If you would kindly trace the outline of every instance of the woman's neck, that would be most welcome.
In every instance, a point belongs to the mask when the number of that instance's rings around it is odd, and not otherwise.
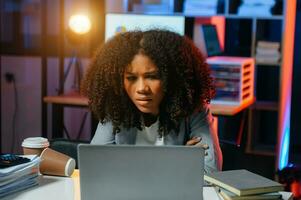
[[[156,115],[151,114],[147,113],[143,113],[142,115],[143,121],[145,126],[148,127],[155,123],[157,120],[158,116]]]

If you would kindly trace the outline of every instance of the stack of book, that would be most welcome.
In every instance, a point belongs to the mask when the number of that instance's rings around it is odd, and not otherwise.
[[[259,41],[258,41],[256,49],[256,62],[259,64],[278,64],[281,58],[280,47],[280,43],[278,42]]]
[[[218,0],[201,0],[203,1],[197,0],[186,0],[184,4],[183,12],[187,15],[209,15],[209,16],[217,14],[218,4]]]
[[[271,16],[272,14],[271,10],[275,4],[275,0],[243,0],[241,5],[238,9],[238,15],[245,16]]]
[[[5,168],[1,168],[0,171],[0,198],[1,198],[9,194],[15,193],[15,192],[23,190],[36,185],[38,184],[39,167],[40,159],[38,156],[33,155],[29,155],[27,156],[23,156],[30,159],[30,161],[23,164],[21,164]]]
[[[142,3],[134,3],[133,6],[133,12],[138,13],[159,14],[163,14],[172,13],[174,10],[173,4],[168,0],[143,0]]]
[[[269,199],[267,200],[282,199],[287,199],[291,197],[285,197],[286,193],[282,191],[285,189],[281,184],[277,182],[251,172],[246,170],[231,170],[229,171],[223,171],[206,174],[204,176],[205,181],[215,186],[216,186],[218,192],[222,199],[229,200],[258,200]]]

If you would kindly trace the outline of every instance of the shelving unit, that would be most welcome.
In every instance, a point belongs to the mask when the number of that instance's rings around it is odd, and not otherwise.
[[[277,63],[256,63],[256,82],[255,93],[257,100],[255,104],[249,110],[247,152],[251,153],[267,155],[276,155],[278,168],[281,168],[281,161],[285,160],[288,155],[283,154],[286,150],[284,138],[289,137],[290,99],[292,66],[293,54],[294,32],[295,11],[296,1],[284,1],[282,15],[267,17],[253,17],[253,37],[252,57],[255,57],[256,45],[259,40],[271,41],[280,43],[280,48],[281,60]]]
[[[255,57],[257,43],[262,40],[267,41],[279,42],[281,58],[280,62],[275,64],[265,63],[255,63],[255,93],[256,101],[248,110],[248,123],[246,152],[250,153],[266,155],[276,155],[278,165],[281,160],[285,160],[288,155],[285,155],[284,140],[289,134],[291,87],[291,80],[292,74],[295,21],[296,0],[283,0],[282,5],[278,3],[278,10],[270,16],[241,16],[237,14],[241,1],[237,0],[228,0],[218,1],[222,8],[219,7],[219,11],[215,16],[189,14],[183,13],[183,3],[186,1],[176,0],[166,0],[161,2],[174,6],[173,11],[186,17],[207,22],[211,20],[202,20],[215,17],[219,17],[224,18],[224,41],[221,41],[225,51],[226,55],[233,56]],[[131,4],[155,2],[140,0],[141,1],[125,0],[123,2],[127,9]],[[134,11],[125,9],[123,12]],[[170,11],[165,14],[171,14]]]
[[[211,70],[212,78],[213,76],[216,91],[216,95],[211,101],[212,107],[218,105],[222,107],[227,107],[230,105],[239,105],[246,104],[246,102],[253,102],[254,96],[253,97],[254,85],[254,60],[251,58],[231,57],[223,56],[213,56],[215,57],[210,57],[206,60]]]

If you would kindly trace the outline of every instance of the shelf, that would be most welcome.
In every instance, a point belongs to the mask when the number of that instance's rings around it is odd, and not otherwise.
[[[227,18],[242,19],[247,19],[262,20],[283,20],[283,16],[281,15],[264,16],[244,16],[233,14],[225,14],[224,16]]]
[[[88,99],[76,93],[72,94],[68,94],[55,96],[47,96],[43,98],[44,102],[47,103],[53,104],[70,105],[87,107],[88,105]],[[212,114],[221,115],[233,115],[239,112],[253,103],[255,101],[251,100],[253,101],[249,101],[244,104],[235,106],[231,105],[232,106],[225,105],[227,106],[215,105],[211,105],[211,110]]]
[[[246,153],[256,155],[271,156],[275,156],[276,154],[274,149],[270,148],[259,148],[255,147],[254,149],[250,150],[251,149],[246,149]]]
[[[66,132],[65,133],[64,116],[64,111],[66,107],[69,107],[82,109],[86,111],[88,108],[88,100],[87,98],[82,96],[77,92],[73,92],[71,93],[67,93],[62,95],[52,96],[45,96],[43,99],[44,103],[51,104],[52,116],[52,138],[60,138],[64,137],[66,133],[68,138],[69,138],[68,132]],[[92,138],[96,129],[98,122],[95,118],[91,117],[91,132],[90,139]],[[85,113],[82,123],[85,122],[86,117],[88,112]],[[79,125],[82,126],[83,124]]]
[[[220,13],[213,15],[212,15],[192,14],[179,12],[138,12],[130,11],[125,13],[129,14],[133,14],[142,15],[148,14],[146,15],[172,15],[188,17],[199,18],[204,18],[219,17],[223,17],[231,19],[245,19],[264,20],[283,20],[283,16],[279,15],[265,16],[244,16],[233,14],[220,14]],[[122,14],[122,12],[115,12],[118,13]]]
[[[262,110],[277,111],[278,111],[278,104],[277,102],[269,101],[256,101],[252,106],[253,109]]]
[[[281,66],[281,63],[270,63],[256,62],[255,65],[259,66],[257,65],[264,66],[273,66],[277,67]]]
[[[183,16],[188,17],[200,18],[204,18],[219,17],[224,17],[226,16],[222,14],[210,15],[205,15],[191,14],[186,14],[182,13]]]
[[[252,99],[246,100],[243,104],[237,105],[225,105],[211,104],[211,110],[212,114],[217,115],[234,115],[238,113],[244,109],[248,107],[254,103],[255,99],[254,98]]]
[[[111,12],[109,13],[118,14],[126,14],[141,15],[159,15],[163,16],[161,15],[168,16],[186,16],[183,13],[179,12],[138,12],[132,11],[128,11],[126,12]]]
[[[62,95],[54,96],[47,96],[43,98],[44,102],[46,103],[57,104],[68,105],[81,106],[85,107],[88,106],[88,99],[85,97],[81,96],[77,93],[71,93]]]

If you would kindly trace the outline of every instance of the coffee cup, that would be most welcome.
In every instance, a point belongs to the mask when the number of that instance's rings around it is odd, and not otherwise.
[[[26,155],[32,155],[32,154],[36,155],[40,155],[43,150],[48,147],[49,147],[49,143],[47,138],[39,137],[31,137],[24,139],[22,143],[23,150],[23,154]]]
[[[40,173],[43,174],[47,175],[66,176],[71,176],[75,168],[75,160],[67,155],[64,154],[54,150],[50,148],[45,148],[42,152],[40,156],[41,160],[40,167]]]

